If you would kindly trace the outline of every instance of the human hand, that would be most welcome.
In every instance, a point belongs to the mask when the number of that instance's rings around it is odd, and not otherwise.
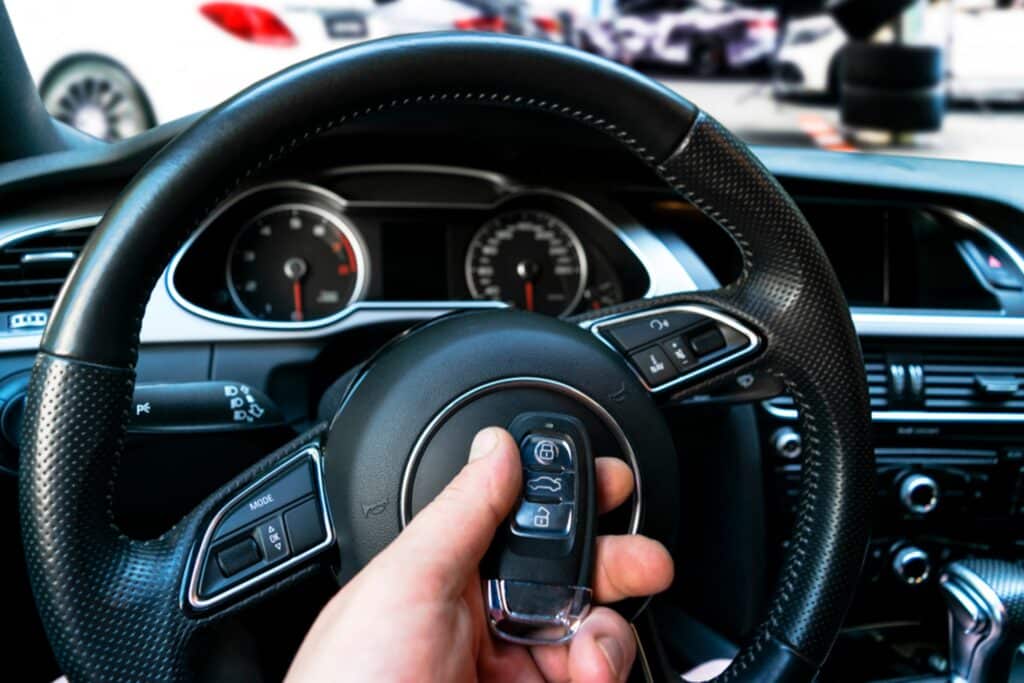
[[[521,484],[521,465],[516,444],[506,431],[492,427],[478,433],[471,447],[469,462],[440,495],[417,515],[395,541],[364,568],[325,606],[302,644],[287,676],[290,682],[333,681],[341,679],[384,681],[623,681],[628,674],[637,650],[631,628],[621,616],[606,607],[594,607],[569,645],[525,647],[493,639],[487,624],[478,567],[496,532],[517,502]],[[659,542],[640,536],[602,536],[597,539],[593,584],[595,602],[606,603],[660,592],[669,586],[674,572],[670,555]],[[629,498],[633,488],[633,473],[625,463],[611,457],[596,460],[598,512],[612,510]]]

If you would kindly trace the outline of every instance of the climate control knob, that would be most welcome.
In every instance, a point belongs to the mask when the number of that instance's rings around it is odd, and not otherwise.
[[[919,585],[928,579],[931,568],[929,556],[925,551],[915,546],[904,546],[893,556],[892,567],[898,579],[909,585]]]
[[[899,499],[906,510],[912,513],[924,515],[930,513],[938,506],[940,493],[938,484],[932,477],[925,474],[913,473],[904,478],[899,489]]]

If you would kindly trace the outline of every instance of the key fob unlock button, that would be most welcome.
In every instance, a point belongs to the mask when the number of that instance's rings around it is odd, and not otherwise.
[[[567,535],[571,527],[573,504],[557,503],[537,503],[525,501],[520,506],[515,517],[515,527],[520,530],[532,534]]]

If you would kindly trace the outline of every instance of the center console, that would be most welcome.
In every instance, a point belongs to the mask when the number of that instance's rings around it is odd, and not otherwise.
[[[1015,561],[1024,559],[1024,358],[1012,343],[924,342],[920,340],[872,338],[863,342],[872,406],[877,475],[873,538],[848,628],[914,629],[913,638],[934,645],[934,651],[919,647],[925,666],[938,672],[943,670],[945,615],[937,584],[942,568],[966,557],[987,557]],[[759,411],[770,486],[768,524],[778,552],[784,549],[797,502],[802,444],[797,410],[791,397],[781,396],[762,403]]]

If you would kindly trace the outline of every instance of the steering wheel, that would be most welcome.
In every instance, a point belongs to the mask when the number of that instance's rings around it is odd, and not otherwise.
[[[736,138],[690,102],[626,68],[556,45],[508,37],[436,34],[381,40],[317,57],[260,82],[204,116],[157,155],[136,177],[104,216],[60,296],[36,358],[26,406],[19,491],[24,545],[35,599],[58,662],[71,680],[177,680],[193,675],[187,654],[199,631],[328,567],[342,584],[398,535],[405,523],[459,471],[474,430],[532,410],[552,411],[580,421],[604,451],[627,460],[638,479],[627,528],[671,543],[679,515],[677,453],[656,400],[701,394],[751,372],[774,377],[798,403],[804,440],[801,490],[795,527],[768,614],[721,680],[811,681],[830,650],[849,604],[866,549],[873,475],[868,399],[858,341],[837,279],[805,219],[780,185]],[[158,539],[134,540],[117,530],[110,500],[132,400],[140,327],[148,295],[174,254],[211,209],[249,179],[323,133],[377,113],[420,105],[478,108],[481,117],[494,107],[549,113],[601,131],[645,162],[672,189],[728,231],[742,252],[742,276],[724,289],[635,301],[572,322],[508,310],[443,317],[386,345],[346,386],[333,417],[270,455],[219,490]],[[672,329],[680,320],[707,328],[719,355],[663,386],[640,373],[629,355],[638,327]],[[224,549],[242,530],[263,545],[254,566],[243,543]],[[289,535],[273,540],[283,521]]]

